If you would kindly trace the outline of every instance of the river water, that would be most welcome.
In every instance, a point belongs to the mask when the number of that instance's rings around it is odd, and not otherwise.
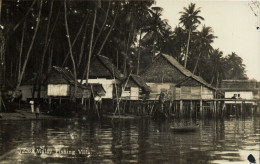
[[[260,144],[260,129],[259,116],[250,116],[246,118],[230,118],[221,120],[212,118],[213,119],[193,120],[193,121],[181,119],[169,120],[159,123],[149,119],[127,119],[115,120],[106,119],[94,122],[81,120],[39,120],[17,121],[0,121],[0,163],[85,163],[165,163],[172,163],[181,164],[192,163],[196,164],[231,163],[248,163],[247,156],[251,153],[259,164]],[[178,126],[194,124],[195,123],[201,125],[197,131],[188,133],[179,133],[171,131],[170,126]]]

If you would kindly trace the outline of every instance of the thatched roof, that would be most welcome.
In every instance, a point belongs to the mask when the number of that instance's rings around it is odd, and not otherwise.
[[[34,85],[36,82],[37,75],[34,76],[34,77],[28,80],[23,82],[22,85]],[[41,84],[43,85],[45,82],[47,78],[47,75],[46,74],[42,74],[42,75],[40,79]]]
[[[135,75],[131,74],[130,77],[138,86],[144,90],[144,91],[149,92],[151,91],[150,87],[147,85],[143,78],[137,75]]]
[[[75,84],[74,80],[74,76],[72,72],[67,67],[63,68],[61,67],[53,66],[52,69],[51,73],[48,75],[47,79],[47,83],[50,84],[66,84],[73,85]],[[85,86],[81,84],[77,81],[77,86],[83,89],[89,89],[90,87]]]
[[[253,91],[259,89],[258,82],[255,80],[222,80],[221,86],[221,90],[228,91]]]
[[[74,84],[74,77],[72,73],[68,68],[64,68],[55,66],[53,66],[51,71],[50,76],[47,81],[49,85],[50,84]]]
[[[213,87],[205,81],[202,77],[198,76],[195,75],[181,65],[174,57],[164,54],[161,55],[168,60],[172,65],[173,66],[175,67],[186,76],[192,78],[205,86],[212,89],[216,89]]]
[[[214,90],[216,89],[209,84],[201,77],[195,75],[181,65],[174,57],[164,54],[158,54],[153,63],[149,66],[146,69],[142,74],[142,78],[144,76],[146,81],[151,82],[160,82],[160,80],[163,84],[164,82],[171,83],[175,83],[179,85],[195,85],[195,83],[209,88]],[[188,84],[187,80],[191,81]]]
[[[123,75],[116,67],[109,58],[101,55],[97,55],[95,59],[92,62],[90,68],[90,77],[107,77],[114,78],[122,80],[123,79]]]

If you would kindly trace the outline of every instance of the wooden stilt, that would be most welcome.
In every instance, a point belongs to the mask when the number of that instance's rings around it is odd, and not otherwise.
[[[183,112],[183,100],[180,100],[180,113],[182,116]]]
[[[214,110],[213,108],[214,112],[213,111],[214,115],[215,116],[216,116],[217,108],[217,104],[215,100],[214,101]]]
[[[191,99],[190,104],[190,117],[192,117],[193,109],[193,104]]]
[[[200,113],[202,113],[203,105],[202,107],[203,104],[201,99],[200,102]]]

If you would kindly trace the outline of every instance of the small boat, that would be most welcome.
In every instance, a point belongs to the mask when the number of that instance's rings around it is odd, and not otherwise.
[[[180,126],[176,127],[172,126],[169,128],[174,132],[194,132],[198,130],[199,129],[199,125],[196,125],[192,126]]]

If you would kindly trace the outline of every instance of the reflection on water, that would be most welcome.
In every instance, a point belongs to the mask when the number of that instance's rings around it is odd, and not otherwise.
[[[149,119],[131,120],[103,120],[99,122],[80,121],[70,120],[7,121],[0,121],[0,159],[1,163],[50,163],[133,163],[176,163],[180,164],[191,163],[249,163],[246,158],[249,154],[253,155],[259,164],[260,126],[258,117],[251,117],[247,118],[239,119],[234,118],[223,120],[211,119],[199,120],[195,121],[201,125],[199,131],[188,133],[175,133],[170,130],[170,125],[188,124],[195,123],[188,120],[174,120],[157,123]]]

